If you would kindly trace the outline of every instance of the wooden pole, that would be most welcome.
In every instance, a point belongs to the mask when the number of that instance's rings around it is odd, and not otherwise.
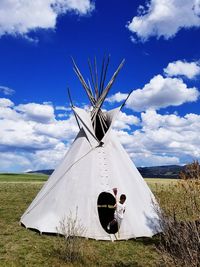
[[[70,100],[71,107],[73,111],[75,118],[79,128],[79,131],[81,129],[77,116],[73,109],[74,106],[72,100],[70,93],[70,92],[69,88],[67,88],[69,100]]]
[[[87,85],[82,75],[75,62],[73,58],[72,59],[72,63],[73,61],[74,68],[73,68],[81,83],[86,91],[87,94],[90,101],[92,105],[93,106],[94,106],[96,101],[95,100],[93,96],[90,91],[90,90]]]
[[[92,67],[89,57],[88,60],[88,64],[91,78],[93,87],[95,91],[95,82],[93,73],[92,68]]]
[[[120,108],[120,110],[124,107],[129,97],[133,91],[135,89],[131,90],[126,98]]]
[[[85,81],[80,71],[73,58],[72,59],[73,64],[73,68],[82,85],[85,90],[90,101],[92,105],[93,109],[91,112],[91,119],[94,130],[96,133],[97,121],[97,115],[104,135],[105,135],[106,132],[108,128],[106,115],[102,112],[101,108],[106,97],[116,78],[119,72],[123,66],[125,61],[124,58],[113,75],[105,88],[104,87],[106,77],[109,63],[110,59],[109,55],[106,63],[106,59],[105,55],[102,64],[100,80],[99,88],[98,85],[98,75],[96,57],[94,59],[94,69],[92,69],[92,65],[89,59],[88,58],[88,63],[92,82],[93,88],[94,86],[94,92],[92,89],[89,79],[88,80],[88,85]],[[132,91],[131,91],[124,102],[121,107],[122,109],[125,104]],[[72,107],[73,107],[73,105],[70,94],[69,90],[68,89],[68,93]],[[77,118],[75,112],[74,113],[80,129],[80,126]],[[95,92],[95,97],[94,95]]]
[[[97,69],[96,56],[94,59],[94,64],[95,78],[95,86],[96,100],[97,100],[99,96],[98,87],[98,76]]]
[[[102,105],[108,93],[116,78],[119,72],[123,66],[125,61],[124,59],[123,59],[119,66],[113,75],[111,79],[102,93],[95,105],[97,108],[91,113],[94,113],[95,118]]]
[[[90,82],[89,78],[88,81],[88,87],[90,90],[90,92],[94,99],[92,88]]]
[[[105,58],[105,54],[102,62],[101,74],[100,79],[99,90],[99,94],[100,96],[102,92],[101,87],[102,89],[103,76],[104,72]]]
[[[107,59],[107,61],[104,73],[103,78],[101,89],[100,94],[102,94],[104,87],[104,85],[105,81],[108,68],[108,67],[110,60],[110,54]]]

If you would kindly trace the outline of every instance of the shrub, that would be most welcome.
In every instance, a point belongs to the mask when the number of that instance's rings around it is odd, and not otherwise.
[[[158,248],[165,266],[174,266],[195,267],[200,266],[200,197],[200,181],[194,180],[186,180],[184,181],[179,181],[175,189],[174,193],[178,197],[179,201],[175,204],[169,200],[166,205],[163,209],[158,211],[160,219],[160,226],[163,233],[160,236]]]
[[[180,179],[189,180],[193,179],[198,180],[200,180],[200,166],[198,160],[195,160],[191,163],[186,165],[184,170],[179,173],[179,177]]]
[[[78,219],[77,212],[76,210],[76,214],[74,218],[73,217],[71,213],[69,217],[68,217],[60,222],[60,224],[58,228],[58,233],[62,233],[63,237],[58,237],[60,238],[56,248],[55,247],[56,251],[60,258],[66,262],[72,263],[77,262],[81,263],[83,261],[83,257],[84,239],[80,237],[84,232],[85,230]]]

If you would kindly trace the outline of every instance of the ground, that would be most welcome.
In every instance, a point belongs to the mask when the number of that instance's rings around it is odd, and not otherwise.
[[[147,266],[160,266],[160,256],[156,249],[157,237],[144,239],[132,240],[117,242],[110,242],[90,240],[81,239],[81,245],[80,249],[81,257],[73,263],[67,262],[65,255],[65,239],[61,237],[55,236],[39,235],[38,233],[25,229],[19,225],[20,217],[31,202],[36,194],[42,186],[48,176],[42,175],[24,174],[26,175],[0,174],[0,234],[0,267],[18,266],[20,267],[27,266],[43,266],[94,266],[113,266],[117,267],[121,266],[135,266],[140,267]],[[149,185],[156,195],[166,192],[169,184],[175,185],[177,180],[164,179],[146,179]]]

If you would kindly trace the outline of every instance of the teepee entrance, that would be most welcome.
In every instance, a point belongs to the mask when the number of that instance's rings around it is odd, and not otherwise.
[[[116,202],[116,200],[114,196],[110,193],[106,192],[102,192],[99,196],[97,202],[98,212],[99,218],[101,225],[106,232],[110,234],[110,233],[115,234],[118,230],[118,225],[116,224],[111,227],[110,227],[109,231],[107,228],[108,224],[114,219],[114,214],[115,210],[114,206]]]

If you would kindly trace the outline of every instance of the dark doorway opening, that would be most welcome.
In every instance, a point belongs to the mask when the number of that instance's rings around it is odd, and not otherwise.
[[[114,233],[118,232],[118,225],[117,223],[110,227],[110,230],[107,229],[108,224],[114,219],[114,214],[115,210],[114,205],[116,204],[116,200],[114,196],[111,194],[107,192],[102,192],[98,197],[97,204],[99,219],[102,226],[106,232],[110,234],[116,234]]]
[[[99,117],[97,114],[96,119],[94,124],[93,122],[93,126],[95,130],[95,134],[98,140],[100,141],[102,140],[104,136],[104,132],[106,133],[110,125],[109,124],[107,121],[104,122],[105,124],[103,127],[102,122],[101,123]],[[95,127],[94,126],[95,123]],[[104,127],[104,131],[103,129]]]

